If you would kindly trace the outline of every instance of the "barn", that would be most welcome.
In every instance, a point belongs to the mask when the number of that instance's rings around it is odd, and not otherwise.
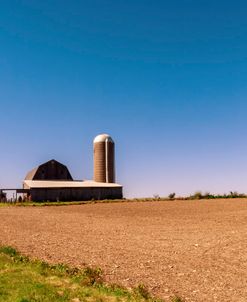
[[[123,187],[115,182],[115,144],[112,138],[107,134],[101,134],[96,136],[93,142],[94,168],[94,176],[93,180],[74,180],[67,166],[53,159],[39,165],[28,172],[23,182],[22,188],[5,188],[0,189],[0,200],[7,200],[7,194],[6,192],[12,192],[15,197],[8,200],[9,201],[16,201],[20,199],[36,201],[77,201],[92,200],[115,199],[121,199],[123,196]]]
[[[23,189],[27,190],[29,199],[36,201],[77,201],[90,200],[113,199],[122,199],[122,186],[115,183],[111,183],[97,182],[92,180],[74,181],[67,167],[61,163],[53,159],[43,164],[42,164],[28,172],[23,183]]]

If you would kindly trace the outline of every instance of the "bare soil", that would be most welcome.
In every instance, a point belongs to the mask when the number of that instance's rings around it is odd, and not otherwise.
[[[152,293],[167,300],[176,293],[187,301],[216,301],[247,302],[247,199],[232,199],[230,200],[170,201],[97,204],[51,207],[0,207],[0,244],[14,246],[24,253],[34,258],[41,258],[52,263],[63,262],[75,266],[100,266],[104,271],[105,279],[110,282],[119,283],[128,287],[143,283],[147,285]]]

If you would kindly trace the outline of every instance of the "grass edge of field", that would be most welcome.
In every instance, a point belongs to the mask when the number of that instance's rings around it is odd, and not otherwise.
[[[211,201],[219,200],[223,200],[228,199],[232,200],[241,199],[247,199],[247,196],[242,196],[232,197],[226,196],[222,195],[224,196],[215,196],[208,198],[204,198],[185,197],[181,197],[170,199],[172,198],[159,198],[142,198],[124,199],[126,198],[120,199],[111,199],[99,200],[77,201],[58,201],[48,202],[50,201],[36,202],[32,201],[28,202],[0,202],[0,207],[35,207],[58,206],[79,205],[107,203],[130,203],[141,202],[139,203],[146,202],[157,202],[162,201],[166,202],[171,201],[198,201],[213,200]]]
[[[163,302],[164,300],[154,297],[150,294],[145,285],[141,284],[133,288],[126,288],[117,284],[108,284],[104,282],[102,270],[98,268],[85,267],[84,269],[80,269],[63,264],[49,264],[44,261],[36,259],[34,260],[22,255],[15,249],[9,246],[0,246],[0,301],[9,302],[31,302],[35,301],[50,302],[66,302],[64,301],[78,302],[82,301],[99,302],[114,301],[125,302]],[[181,297],[174,296],[168,301],[175,302],[182,302]]]

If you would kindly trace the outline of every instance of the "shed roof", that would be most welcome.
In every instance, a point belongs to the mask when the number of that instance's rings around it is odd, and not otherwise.
[[[60,180],[55,181],[37,180],[24,180],[24,187],[33,188],[74,188],[93,187],[110,187],[108,188],[122,187],[121,185],[114,183],[106,183],[96,182],[91,180],[77,181],[58,181]]]

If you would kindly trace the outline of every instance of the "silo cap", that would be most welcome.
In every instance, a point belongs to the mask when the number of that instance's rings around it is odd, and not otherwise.
[[[94,143],[103,142],[105,142],[107,140],[113,143],[113,140],[110,135],[106,134],[101,134],[97,136],[96,136],[94,140]]]

